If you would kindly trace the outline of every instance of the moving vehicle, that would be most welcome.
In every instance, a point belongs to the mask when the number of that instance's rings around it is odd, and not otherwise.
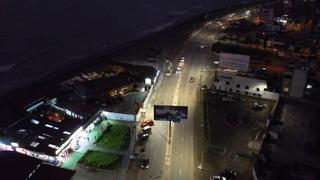
[[[145,157],[144,158],[137,160],[137,164],[139,168],[144,169],[148,169],[149,167],[150,162],[149,158]]]
[[[181,68],[177,68],[176,70],[176,74],[181,74]]]
[[[183,57],[182,56],[180,62],[183,63],[185,62],[185,58]]]
[[[190,77],[189,82],[191,82],[191,83],[195,81],[195,78],[194,77]]]
[[[172,70],[173,69],[168,69],[165,74],[165,76],[169,76],[167,77],[171,76]]]
[[[150,118],[148,119],[143,120],[143,123],[142,121],[141,126],[142,128],[146,126],[154,126],[154,120]]]

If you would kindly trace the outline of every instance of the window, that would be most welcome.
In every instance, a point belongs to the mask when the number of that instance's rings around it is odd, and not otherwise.
[[[48,147],[55,149],[59,149],[59,147],[55,145],[51,144],[49,144]]]
[[[259,92],[261,90],[258,88],[256,88],[256,91]]]
[[[238,93],[240,93],[240,91],[238,90],[235,91]]]
[[[53,128],[53,126],[49,124],[45,124],[46,127]]]
[[[240,84],[237,84],[236,87],[239,88],[240,88]]]
[[[34,141],[33,140],[30,144],[30,146],[35,147],[36,147],[41,143]]]
[[[229,81],[226,81],[226,85],[229,85],[230,84]]]
[[[232,92],[232,88],[230,88],[229,91]]]
[[[249,86],[247,85],[246,84],[245,89],[249,89]]]
[[[248,92],[245,92],[246,95],[248,95]]]
[[[71,135],[71,133],[67,131],[64,131],[63,134],[70,135]]]
[[[44,136],[39,135],[38,138],[43,140],[46,139]]]

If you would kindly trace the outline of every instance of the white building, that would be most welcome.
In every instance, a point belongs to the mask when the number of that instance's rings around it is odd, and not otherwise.
[[[271,92],[266,92],[265,90],[267,87],[267,82],[264,80],[257,79],[249,77],[240,76],[233,72],[220,71],[216,71],[216,82],[214,83],[217,90],[225,91],[230,92],[237,93],[245,95],[259,97],[269,99],[273,99],[272,95],[268,94]]]

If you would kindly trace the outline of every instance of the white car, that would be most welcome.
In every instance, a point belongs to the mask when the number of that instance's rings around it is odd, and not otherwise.
[[[222,176],[210,176],[210,180],[226,180],[226,178]]]
[[[264,103],[254,102],[254,106],[260,108],[266,108],[267,106],[268,105]]]
[[[206,72],[210,70],[209,66],[205,66],[202,70],[202,71]]]
[[[224,97],[223,96],[222,101],[231,102],[235,102],[235,99],[232,97]]]

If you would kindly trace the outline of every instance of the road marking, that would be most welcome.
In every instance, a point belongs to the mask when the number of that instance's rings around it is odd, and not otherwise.
[[[184,138],[182,137],[181,139],[183,143]]]
[[[174,123],[172,123],[171,126],[171,139],[169,139],[169,130],[168,133],[168,140],[166,150],[165,160],[165,164],[169,166],[171,162],[171,158],[172,146],[174,131]],[[181,76],[179,76],[179,77],[176,88],[174,94],[173,105],[177,105],[178,100],[179,90],[181,80]],[[166,94],[169,95],[169,94],[170,93]]]
[[[182,158],[182,151],[180,154],[181,160]]]
[[[172,131],[171,136],[171,140],[169,140],[169,130],[168,133],[168,139],[166,148],[165,163],[165,164],[169,166],[171,162],[171,159],[172,145],[174,130],[174,127],[172,122],[172,129],[171,127]]]
[[[179,174],[181,177],[182,172],[180,168]]]

